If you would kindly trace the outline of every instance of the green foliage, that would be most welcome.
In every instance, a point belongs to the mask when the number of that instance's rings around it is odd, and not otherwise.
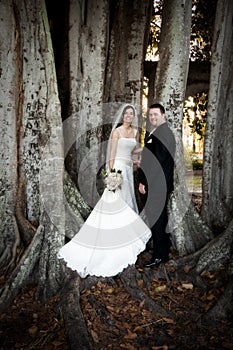
[[[202,170],[203,168],[203,162],[200,160],[196,158],[195,160],[195,158],[192,160],[193,170]]]
[[[193,152],[190,152],[189,155],[191,157],[192,165],[192,169],[195,170],[202,170],[203,168],[203,160],[199,158],[198,154]]]
[[[152,15],[150,27],[149,40],[147,52],[149,56],[153,56],[154,57],[158,55],[158,51],[160,38],[161,26],[162,3],[162,1],[158,0],[157,0],[154,3],[153,13]]]
[[[205,93],[198,93],[193,97],[193,101],[191,105],[189,102],[190,101],[186,101],[184,108],[184,118],[189,122],[189,126],[191,130],[191,133],[196,133],[199,135],[199,139],[202,139],[204,135],[207,117],[207,101],[208,103],[207,94]]]
[[[192,10],[192,23],[190,43],[190,59],[197,61],[210,61],[211,55],[211,49],[213,32],[215,15],[216,7],[217,0],[192,0],[193,5]],[[161,26],[162,14],[162,10],[163,0],[154,0],[154,8],[151,20],[149,40],[147,54],[153,57],[158,56]]]
[[[191,59],[201,61],[209,61],[211,56],[211,50],[213,31],[215,15],[216,6],[217,0],[207,0],[209,1],[201,0],[193,0],[192,26],[191,35]]]

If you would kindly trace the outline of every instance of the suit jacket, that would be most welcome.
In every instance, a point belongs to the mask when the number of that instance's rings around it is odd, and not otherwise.
[[[141,164],[139,170],[139,181],[147,187],[147,191],[150,192],[152,191],[156,197],[162,192],[166,191],[166,195],[172,192],[174,188],[173,182],[174,178],[174,158],[176,145],[175,144],[175,139],[173,133],[166,123],[162,123],[150,136],[146,135],[144,144],[144,148],[142,152],[142,157]]]

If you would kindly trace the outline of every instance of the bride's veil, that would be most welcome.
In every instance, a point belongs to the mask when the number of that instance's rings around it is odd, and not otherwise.
[[[118,109],[113,119],[112,127],[108,142],[107,146],[106,161],[106,171],[110,170],[109,169],[108,164],[109,166],[110,155],[110,151],[111,139],[113,131],[123,122],[123,114],[126,108],[132,108],[134,111],[134,119],[131,125],[134,129],[138,130],[138,118],[137,111],[134,105],[133,105],[129,103],[125,103]]]

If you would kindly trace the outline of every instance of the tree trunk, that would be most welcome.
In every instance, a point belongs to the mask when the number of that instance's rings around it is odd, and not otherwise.
[[[103,162],[104,155],[101,154],[99,144],[101,143],[103,119],[102,110],[105,70],[108,41],[108,2],[104,0],[99,1],[97,7],[95,1],[80,1],[72,0],[70,3],[70,9],[69,20],[70,24],[69,39],[69,70],[70,90],[70,98],[69,117],[63,126],[65,129],[65,152],[67,169],[73,179],[78,187],[87,204],[91,207],[95,205],[99,197],[96,188],[96,175]],[[88,165],[86,159],[89,154]]]
[[[181,256],[193,252],[205,244],[211,238],[211,234],[207,227],[204,226],[193,206],[185,183],[185,170],[184,153],[182,141],[182,126],[183,106],[187,81],[189,62],[189,48],[191,24],[191,8],[192,4],[190,0],[181,2],[177,0],[167,1],[165,0],[163,5],[161,35],[159,50],[159,60],[156,73],[155,88],[155,100],[163,104],[167,112],[167,118],[170,123],[176,138],[175,175],[175,190],[171,198],[170,205],[170,218],[169,222],[173,243]],[[187,158],[188,163],[191,165],[191,160]]]
[[[0,200],[0,267],[5,270],[8,266],[15,262],[17,256],[16,252],[20,245],[20,236],[16,219],[16,210],[17,184],[18,179],[17,168],[18,155],[17,138],[17,131],[18,127],[17,120],[17,116],[20,102],[19,98],[22,89],[20,80],[21,66],[21,59],[18,63],[19,37],[19,33],[15,30],[16,36],[14,37],[9,35],[13,28],[16,28],[16,19],[13,15],[13,11],[12,4],[0,1],[0,8],[1,17],[0,28],[0,50],[1,54],[0,67],[1,74],[0,87],[1,113],[0,115],[1,121],[1,136],[0,151],[1,155],[0,160],[0,183],[1,187]]]
[[[143,67],[148,41],[149,31],[153,2],[152,0],[142,1],[127,0],[129,1],[120,0],[115,2],[110,2],[110,15],[112,19],[110,29],[109,47],[105,91],[105,101],[127,102],[134,103],[137,107],[141,106],[143,83]]]
[[[189,60],[189,67],[188,76],[185,94],[185,99],[188,99],[188,97],[193,96],[198,93],[208,92],[209,88],[210,76],[210,62],[198,62]],[[156,71],[158,63],[157,61],[144,61],[144,76],[149,79],[148,88],[148,105],[152,104],[154,100],[154,91]]]
[[[233,170],[233,141],[232,137],[233,131],[233,70],[232,66],[233,48],[233,30],[232,26],[233,14],[233,2],[227,1],[219,1],[217,6],[213,45],[213,50],[211,66],[211,81],[209,95],[207,122],[205,136],[204,164],[203,175],[203,195],[202,216],[209,226],[214,229],[217,233],[227,227],[233,216],[233,184],[232,180]]]
[[[7,173],[11,174],[8,181],[12,190],[5,198],[9,201],[9,214],[11,212],[11,220],[14,224],[14,230],[3,231],[3,240],[10,238],[12,252],[10,258],[14,257],[15,247],[23,242],[29,246],[24,252],[17,266],[2,292],[1,306],[5,305],[26,282],[33,281],[38,283],[38,298],[44,300],[54,294],[59,288],[58,282],[60,277],[60,264],[56,258],[57,250],[64,242],[64,231],[65,215],[63,199],[63,139],[60,106],[58,96],[53,53],[44,1],[35,0],[26,2],[17,1],[13,3],[1,4],[7,21],[14,29],[16,36],[12,37],[4,33],[3,42],[6,62],[0,61],[5,65],[2,70],[10,64],[13,69],[5,70],[14,74],[7,76],[3,82],[5,91],[4,108],[7,113],[7,105],[11,109],[10,122],[13,127],[9,131],[5,144],[9,145],[8,140],[12,139],[10,153],[15,155],[5,160],[5,177]],[[16,208],[13,207],[11,196],[17,193],[18,203]],[[10,62],[7,61],[7,54],[10,51]],[[13,78],[18,83],[13,86]],[[5,293],[11,288],[11,293]],[[11,100],[14,95],[15,103]],[[17,218],[17,225],[13,217]],[[5,50],[10,46],[11,50]],[[4,25],[5,30],[9,27]]]
[[[204,164],[203,175],[203,196],[202,215],[204,219],[213,230],[217,234],[225,229],[224,233],[216,238],[217,244],[211,249],[209,263],[212,263],[213,258],[223,263],[228,263],[228,272],[229,280],[224,292],[216,304],[209,312],[207,316],[212,318],[223,317],[231,317],[233,308],[232,258],[233,254],[232,246],[233,238],[233,200],[233,187],[232,183],[233,167],[233,142],[232,138],[233,130],[233,63],[232,59],[233,55],[233,30],[232,26],[233,16],[233,5],[232,1],[228,0],[223,1],[219,0],[217,6],[214,33],[211,68],[210,85],[207,122],[205,137]]]

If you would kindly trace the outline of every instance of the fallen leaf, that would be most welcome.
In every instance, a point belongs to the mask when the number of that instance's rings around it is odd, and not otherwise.
[[[164,317],[162,318],[164,322],[169,323],[174,323],[174,320],[169,318]]]
[[[139,305],[141,309],[143,306],[144,308],[145,303],[145,299],[141,301]]]
[[[120,347],[128,350],[136,350],[136,349],[133,345],[129,344],[122,344],[124,343],[120,344]]]
[[[57,341],[53,341],[52,344],[53,346],[58,347],[62,345],[64,343]]]
[[[212,294],[209,295],[205,298],[209,301],[213,300],[214,298],[215,300],[215,296]]]
[[[134,332],[141,332],[145,329],[141,326],[137,326],[134,328]]]
[[[107,288],[107,293],[112,294],[114,290],[113,288],[109,288],[108,290]]]
[[[159,286],[155,288],[155,289],[156,294],[158,292],[162,292],[166,290],[167,288],[167,286],[165,285],[161,285],[163,286]]]
[[[144,283],[142,279],[141,279],[136,282],[138,282],[138,286],[141,287],[143,287]]]
[[[93,330],[91,330],[91,334],[93,339],[96,343],[99,343],[99,339],[97,333]]]
[[[32,336],[33,336],[37,333],[38,329],[38,327],[37,326],[33,326],[28,329],[28,333]]]
[[[135,333],[133,333],[128,330],[128,334],[123,337],[126,339],[132,339],[130,340],[137,338],[137,334]]]
[[[107,309],[112,312],[115,312],[116,309],[113,307],[109,305],[107,305]]]
[[[187,273],[190,271],[190,266],[186,265],[184,267],[184,272]]]
[[[193,284],[191,283],[183,283],[182,286],[182,288],[189,290],[192,290],[193,288]]]

